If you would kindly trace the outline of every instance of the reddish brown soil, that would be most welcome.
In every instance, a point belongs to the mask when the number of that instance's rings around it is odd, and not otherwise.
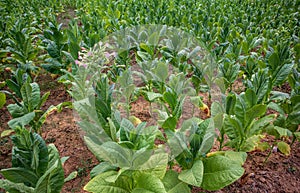
[[[219,191],[214,191],[217,193],[246,192],[261,193],[265,192],[272,193],[295,193],[299,192],[300,186],[300,143],[295,141],[290,156],[285,156],[278,152],[272,153],[267,162],[263,163],[269,151],[262,152],[258,151],[249,153],[246,163],[244,165],[245,173],[241,179],[229,186]],[[88,150],[83,141],[74,119],[73,114],[71,109],[65,109],[59,113],[52,113],[48,118],[42,129],[42,135],[48,143],[54,143],[58,149],[61,156],[67,156],[71,157],[64,163],[64,168],[66,176],[73,171],[78,171],[79,174],[77,178],[65,184],[63,188],[62,192],[66,193],[73,192],[80,193],[84,192],[83,187],[89,180],[89,172],[98,162],[93,154]],[[71,99],[66,92],[64,86],[57,83],[48,76],[41,76],[38,80],[43,92],[52,91],[46,106],[55,105],[65,101],[70,101]],[[11,143],[9,138],[0,138],[0,169],[6,168],[11,166]],[[142,99],[139,99],[133,104],[132,113],[143,121],[151,120],[149,112],[149,104]],[[5,107],[0,110],[0,132],[8,128],[7,123],[11,118]],[[207,192],[195,187],[192,192]],[[205,114],[201,114],[200,117],[204,118]]]

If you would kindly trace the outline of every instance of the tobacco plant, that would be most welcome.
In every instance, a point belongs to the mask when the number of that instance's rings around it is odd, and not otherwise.
[[[75,173],[72,173],[68,178],[64,179],[64,171],[62,166],[63,162],[67,160],[67,158],[60,158],[58,151],[54,145],[55,144],[50,144],[47,146],[44,140],[36,133],[31,132],[25,128],[17,127],[15,129],[15,134],[11,138],[14,145],[12,151],[12,167],[10,168],[0,170],[0,172],[5,179],[0,179],[0,188],[4,188],[7,192],[20,192],[31,193],[36,192],[55,193],[59,193],[65,181],[71,180],[75,177]]]

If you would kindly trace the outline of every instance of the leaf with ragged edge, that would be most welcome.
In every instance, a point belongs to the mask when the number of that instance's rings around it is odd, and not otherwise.
[[[50,144],[48,145],[49,157],[48,168],[44,175],[40,177],[36,185],[35,190],[36,193],[60,193],[62,187],[64,183],[64,172],[58,151],[54,145],[55,144]]]
[[[119,176],[115,182],[116,183],[112,183],[105,180],[107,179],[118,174],[118,172],[114,171],[108,171],[110,172],[105,172],[98,175],[91,180],[84,186],[84,190],[94,193],[130,193],[133,187],[133,179],[128,176],[123,175]]]
[[[135,177],[136,183],[137,183],[135,188],[132,191],[132,193],[166,193],[166,191],[162,182],[160,179],[150,174],[143,173]]]
[[[4,93],[0,92],[0,109],[5,105],[6,101],[6,95]]]
[[[203,163],[201,160],[197,160],[190,169],[184,170],[179,174],[178,178],[182,181],[188,184],[195,186],[200,187],[202,183],[203,177],[204,168]]]
[[[15,118],[11,120],[8,122],[8,126],[13,129],[14,129],[18,126],[23,127],[27,125],[33,120],[35,116],[35,112],[31,112],[31,113],[26,114],[21,117]]]
[[[204,167],[203,180],[201,187],[206,190],[210,190],[211,191],[220,189],[232,183],[237,180],[243,175],[244,171],[240,164],[235,161],[232,161],[231,159],[224,156],[214,156],[203,159],[203,163]]]
[[[6,180],[0,179],[0,188],[2,188],[11,193],[34,193],[34,188],[26,186],[25,184],[21,183],[15,183],[8,180]]]
[[[280,143],[279,141],[277,145],[279,150],[279,151],[283,153],[283,154],[287,156],[288,155],[290,155],[291,148],[290,148],[289,144],[286,143],[282,141],[280,141]]]
[[[240,147],[240,151],[249,152],[250,152],[256,149],[258,146],[261,140],[264,136],[262,135],[254,135],[250,137],[246,139],[246,140],[242,146]]]

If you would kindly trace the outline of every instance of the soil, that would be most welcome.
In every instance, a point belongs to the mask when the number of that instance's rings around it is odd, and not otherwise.
[[[213,191],[216,193],[242,192],[265,193],[294,193],[299,192],[300,186],[300,142],[295,142],[292,147],[290,156],[285,156],[278,152],[273,152],[265,163],[264,161],[270,151],[255,151],[248,154],[247,160],[244,165],[245,171],[244,175],[237,181],[229,186],[217,191]],[[88,149],[84,143],[78,127],[75,122],[72,110],[65,108],[61,113],[55,112],[48,117],[42,129],[42,135],[48,144],[53,142],[59,151],[61,156],[67,156],[70,158],[64,163],[65,176],[69,175],[72,171],[78,171],[78,176],[72,181],[65,183],[62,192],[67,193],[71,192],[78,193],[84,193],[83,186],[90,180],[89,173],[91,169],[99,163],[95,157]],[[51,91],[50,97],[46,103],[44,109],[51,105],[56,105],[62,102],[71,100],[65,89],[64,85],[58,83],[48,75],[41,75],[38,79],[42,92]],[[149,103],[140,98],[132,104],[131,112],[143,121],[155,122],[151,117],[149,113]],[[1,138],[0,143],[0,169],[11,167],[11,149],[12,145],[9,138]],[[6,108],[4,106],[0,111],[0,132],[8,128],[7,123],[11,118]],[[202,192],[208,192],[195,187],[192,191],[193,193]],[[270,143],[274,140],[270,137],[266,138]],[[205,118],[206,115],[202,113],[200,117]],[[10,99],[8,103],[12,102]]]

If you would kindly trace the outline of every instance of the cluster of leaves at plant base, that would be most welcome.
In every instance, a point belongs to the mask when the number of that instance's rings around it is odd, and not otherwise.
[[[257,146],[259,142],[262,137],[261,134],[263,129],[271,123],[276,116],[273,114],[265,116],[267,105],[262,104],[258,103],[258,97],[252,89],[248,89],[239,95],[235,94],[230,94],[226,97],[225,110],[224,110],[218,105],[214,106],[212,110],[215,114],[219,110],[223,111],[225,114],[224,119],[221,118],[220,131],[221,135],[219,140],[221,141],[220,148],[221,149],[225,134],[229,137],[230,141],[226,145],[230,146],[234,148],[239,151],[246,151],[246,152],[254,150]]]
[[[56,148],[53,144],[46,145],[45,141],[36,133],[33,133],[23,128],[16,128],[16,134],[12,136],[12,140],[14,145],[12,151],[12,168],[2,169],[0,172],[5,178],[0,180],[0,188],[4,188],[7,192],[20,192],[31,193],[36,192],[59,193],[64,183],[64,171],[62,167],[62,162],[59,156],[59,154]]]
[[[118,191],[125,192],[143,192],[147,191],[162,192],[190,192],[188,185],[198,186],[208,190],[217,190],[233,182],[242,176],[244,170],[241,166],[244,162],[246,158],[246,154],[241,152],[216,152],[206,155],[209,151],[214,141],[214,131],[208,125],[210,120],[203,121],[199,120],[188,120],[184,125],[182,129],[176,132],[168,130],[168,144],[171,149],[171,155],[164,151],[165,146],[155,147],[154,140],[158,132],[157,127],[151,127],[145,128],[145,123],[140,123],[136,128],[129,120],[123,119],[118,130],[120,137],[120,142],[107,141],[100,145],[93,138],[86,136],[85,140],[89,148],[102,162],[91,171],[92,180],[86,185],[84,189],[90,192],[100,193],[101,192],[114,192]],[[167,171],[170,156],[176,158],[176,163],[182,167],[183,171],[179,174],[171,170]],[[190,132],[190,137],[186,138],[185,132]]]

